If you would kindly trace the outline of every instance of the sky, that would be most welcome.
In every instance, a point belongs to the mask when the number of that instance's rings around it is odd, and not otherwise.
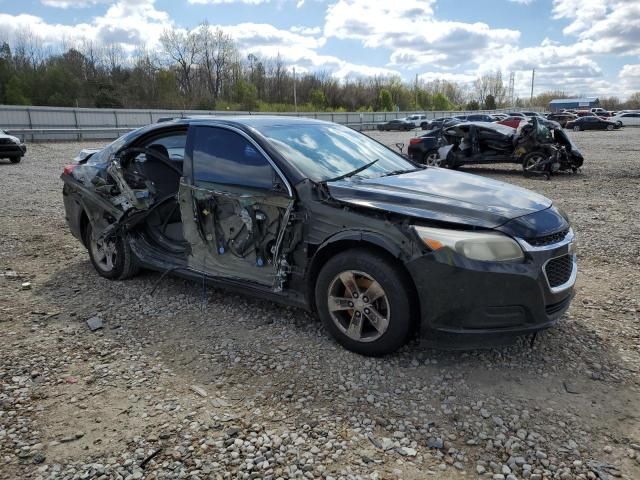
[[[299,71],[327,71],[339,79],[376,75],[398,75],[406,81],[444,79],[469,84],[479,75],[500,70],[506,82],[511,72],[515,74],[516,95],[528,97],[531,86],[531,71],[535,68],[535,92],[558,90],[582,96],[617,96],[623,99],[640,88],[640,0],[0,0],[0,41],[15,38],[16,32],[30,31],[40,36],[45,45],[73,44],[83,38],[105,43],[119,43],[129,53],[142,44],[151,49],[158,49],[159,36],[168,28],[192,30],[205,20],[231,35],[244,54],[280,55],[285,62]]]

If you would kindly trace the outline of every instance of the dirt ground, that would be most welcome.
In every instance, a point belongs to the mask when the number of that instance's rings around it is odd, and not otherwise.
[[[150,294],[160,275],[148,271],[129,281],[111,282],[96,275],[85,250],[66,228],[59,174],[81,148],[95,144],[65,143],[33,144],[20,165],[0,160],[0,233],[0,479],[17,478],[243,478],[409,479],[436,478],[551,479],[640,478],[640,204],[640,128],[609,132],[569,132],[586,157],[582,173],[555,175],[550,181],[523,177],[518,167],[506,165],[464,170],[525,187],[546,195],[570,214],[579,240],[577,297],[557,327],[540,334],[532,348],[527,339],[509,347],[461,352],[425,349],[415,341],[397,354],[376,360],[349,353],[334,343],[313,315],[295,309],[168,277]],[[372,133],[388,145],[407,141],[415,133]],[[85,322],[96,316],[104,327],[92,333]]]

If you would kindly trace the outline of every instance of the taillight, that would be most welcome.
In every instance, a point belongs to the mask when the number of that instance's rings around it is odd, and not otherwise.
[[[79,165],[77,164],[69,164],[64,166],[63,173],[65,175],[71,175],[72,171]]]
[[[422,138],[418,137],[413,137],[415,138],[411,138],[409,142],[410,145],[414,145],[422,142]]]

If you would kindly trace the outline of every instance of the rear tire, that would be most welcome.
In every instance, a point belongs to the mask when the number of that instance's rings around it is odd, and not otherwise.
[[[614,128],[614,126],[612,125],[607,125],[606,129],[609,131],[612,131]]]
[[[94,267],[99,274],[104,277],[113,280],[121,280],[132,277],[138,273],[139,269],[136,259],[127,241],[120,234],[115,234],[107,240],[99,241],[94,235],[92,225],[88,223],[84,233],[85,243],[87,247],[91,261]]]
[[[573,129],[573,131],[578,132],[582,130],[583,129],[579,126],[574,126]]]
[[[411,302],[403,275],[393,263],[383,256],[367,250],[353,249],[338,254],[325,263],[316,280],[315,291],[316,306],[318,313],[325,326],[338,343],[356,353],[369,356],[380,356],[394,352],[405,344],[411,331]]]
[[[423,164],[429,166],[440,167],[444,167],[445,161],[441,159],[437,150],[431,150],[426,152],[423,158]]]
[[[16,156],[18,157],[10,157],[9,159],[12,164],[16,164],[20,163],[22,158],[21,156]]]

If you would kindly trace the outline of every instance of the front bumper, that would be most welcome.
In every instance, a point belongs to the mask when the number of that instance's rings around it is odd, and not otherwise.
[[[25,144],[7,143],[2,143],[0,146],[0,158],[9,157],[19,156],[21,157],[25,155],[27,149]]]
[[[421,307],[421,332],[426,338],[436,333],[446,337],[472,337],[476,339],[496,337],[512,337],[534,332],[554,326],[569,307],[574,294],[577,267],[572,247],[574,239],[573,232],[569,233],[562,242],[542,247],[534,247],[522,240],[518,240],[525,252],[525,261],[521,263],[482,262],[470,260],[448,249],[428,253],[410,262],[406,265],[415,283]],[[564,270],[553,270],[558,263],[563,263]]]

